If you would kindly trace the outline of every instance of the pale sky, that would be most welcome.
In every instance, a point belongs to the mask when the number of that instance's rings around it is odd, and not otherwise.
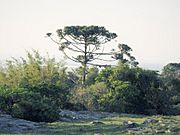
[[[54,56],[61,60],[62,56],[62,53],[58,51],[58,47],[50,40],[44,37],[47,32],[54,32],[59,28],[63,28],[64,26],[75,25],[94,25],[103,26],[110,31],[118,34],[117,42],[128,44],[133,50],[133,54],[139,62],[141,67],[152,69],[160,69],[170,62],[180,62],[180,0],[0,0],[0,60],[1,62],[12,57],[16,57],[25,56],[25,50],[38,49],[42,53],[48,52],[50,56]],[[67,62],[69,66],[74,66],[75,63]]]

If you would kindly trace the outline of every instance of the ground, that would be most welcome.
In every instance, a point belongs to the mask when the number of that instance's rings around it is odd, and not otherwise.
[[[176,116],[160,116],[162,115],[152,116],[137,115],[127,114],[119,114],[115,116],[113,115],[110,117],[102,118],[94,120],[91,119],[85,120],[78,119],[70,121],[70,120],[62,122],[62,121],[55,122],[51,123],[40,123],[41,127],[30,130],[25,133],[17,134],[20,135],[31,134],[60,135],[110,135],[131,134],[169,134],[176,135],[180,134],[180,115]],[[7,132],[6,132],[0,132],[2,134],[11,134]],[[12,135],[14,133],[12,132],[11,132]]]

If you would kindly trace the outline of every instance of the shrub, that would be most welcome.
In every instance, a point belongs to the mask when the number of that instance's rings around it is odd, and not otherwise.
[[[58,107],[51,99],[44,96],[43,98],[40,94],[41,93],[35,93],[29,94],[28,92],[28,94],[23,96],[20,102],[15,103],[12,107],[12,111],[11,113],[14,117],[21,118],[28,120],[34,121],[37,122],[43,122],[41,121],[47,122],[51,122],[57,120],[59,117],[59,109]]]
[[[72,94],[72,100],[71,102],[79,106],[83,106],[88,110],[92,111],[96,111],[100,109],[100,107],[98,101],[103,94],[107,92],[107,90],[106,85],[102,82],[98,83],[97,83],[89,86],[85,88],[79,88],[74,90]]]
[[[168,93],[164,87],[160,78],[156,71],[146,70],[144,70],[140,68],[131,68],[124,64],[120,63],[121,64],[117,66],[112,68],[108,68],[101,71],[97,79],[106,83],[108,87],[108,92],[103,95],[98,102],[102,105],[100,105],[104,111],[117,112],[133,113],[148,114],[167,114],[166,111],[170,109],[169,102],[169,97]],[[108,71],[108,73],[105,72]]]
[[[0,71],[0,106],[1,110],[7,113],[11,114],[16,117],[34,121],[52,121],[57,120],[58,116],[58,110],[61,108],[65,108],[68,101],[69,90],[75,85],[69,79],[66,73],[66,69],[62,63],[56,62],[54,58],[45,57],[41,57],[37,51],[34,51],[32,54],[28,52],[27,55],[27,59],[23,59],[19,60],[15,59],[8,61],[6,66]]]

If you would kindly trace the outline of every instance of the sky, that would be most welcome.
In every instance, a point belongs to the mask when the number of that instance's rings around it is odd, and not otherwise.
[[[103,26],[111,32],[115,32],[118,36],[116,40],[120,43],[128,44],[133,50],[132,54],[136,57],[142,68],[160,70],[167,64],[174,62],[180,63],[180,0],[0,0],[0,62],[4,62],[7,59],[14,57],[16,58],[25,56],[26,52],[34,48],[44,55],[47,51],[51,57],[55,57],[60,60],[63,56],[54,43],[47,38],[45,38],[45,33],[50,32],[55,33],[57,29],[72,25],[94,25]],[[67,61],[67,65],[72,66],[76,66],[74,62]],[[111,46],[117,45],[112,42]]]

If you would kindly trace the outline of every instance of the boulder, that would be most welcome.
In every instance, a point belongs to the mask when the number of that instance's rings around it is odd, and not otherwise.
[[[152,118],[148,118],[150,119],[146,119],[143,123],[144,124],[151,124],[158,123],[160,121]]]
[[[136,128],[138,125],[139,124],[129,121],[124,121],[123,124],[126,128]]]

